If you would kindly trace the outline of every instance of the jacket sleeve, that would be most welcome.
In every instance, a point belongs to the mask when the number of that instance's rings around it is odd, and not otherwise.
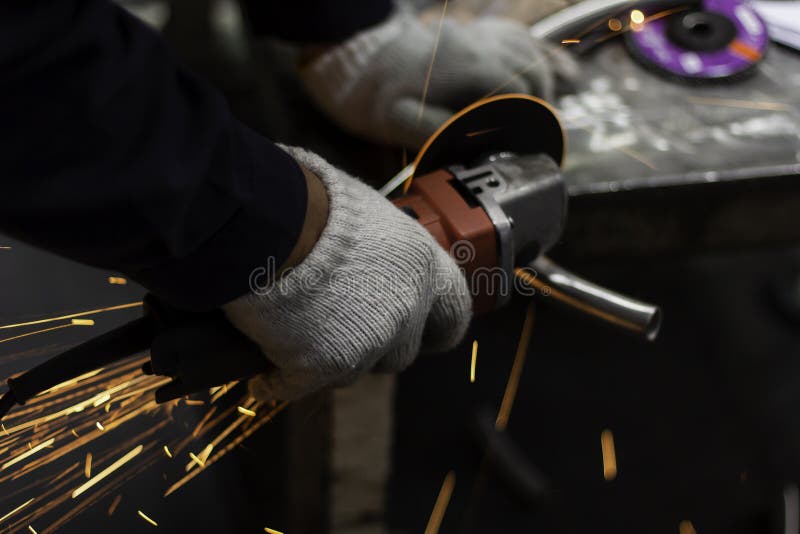
[[[208,85],[178,65],[160,37],[122,9],[105,0],[3,0],[0,7],[0,232],[83,263],[122,272],[178,307],[193,310],[212,309],[249,291],[249,274],[258,266],[280,265],[289,254],[300,233],[306,210],[306,185],[299,167],[286,153],[233,118],[223,98]]]
[[[239,0],[255,34],[281,38],[295,43],[314,44],[322,44],[340,42],[361,30],[381,23],[393,9],[393,0],[349,0],[345,2],[338,0]]]

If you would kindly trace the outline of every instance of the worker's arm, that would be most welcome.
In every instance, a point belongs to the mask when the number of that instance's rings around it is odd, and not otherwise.
[[[221,95],[180,66],[157,34],[107,0],[8,0],[0,3],[0,232],[82,262],[123,272],[175,305],[191,309],[212,309],[247,292],[250,271],[271,259],[279,266],[285,263],[296,246],[307,216],[307,181],[297,163],[282,150],[234,119]],[[305,244],[306,253],[325,224],[326,211],[314,209]],[[304,254],[295,250],[295,260]]]
[[[179,308],[206,309],[222,306],[233,324],[257,343],[276,367],[253,383],[253,392],[260,397],[295,398],[326,385],[342,383],[372,368],[397,371],[410,364],[420,349],[447,349],[459,341],[469,324],[471,298],[463,275],[453,260],[421,226],[372,189],[308,152],[276,146],[234,120],[220,95],[177,64],[158,36],[106,0],[7,0],[0,3],[0,231],[76,260],[121,271]],[[278,276],[272,271],[286,265],[297,267]]]

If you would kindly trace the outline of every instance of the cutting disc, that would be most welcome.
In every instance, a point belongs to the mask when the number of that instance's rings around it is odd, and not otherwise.
[[[420,151],[415,161],[415,175],[421,175],[456,164],[468,165],[483,160],[489,155],[504,152],[523,154],[545,153],[558,163],[562,162],[565,150],[565,139],[563,130],[553,108],[543,100],[525,94],[504,94],[480,100],[457,113],[441,126],[428,140]]]
[[[648,12],[644,23],[631,25],[631,30],[626,35],[626,44],[633,57],[646,66],[667,75],[686,80],[702,81],[725,80],[751,72],[762,59],[768,44],[767,26],[750,5],[742,0],[705,0],[687,5],[686,9],[661,18],[656,12]]]

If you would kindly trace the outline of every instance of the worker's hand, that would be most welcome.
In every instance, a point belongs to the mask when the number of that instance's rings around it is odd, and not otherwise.
[[[487,17],[465,22],[450,18],[444,18],[438,45],[436,41],[439,20],[423,22],[413,15],[400,11],[380,25],[359,34],[342,44],[329,49],[301,67],[301,77],[310,95],[325,112],[350,132],[375,141],[417,148],[453,113],[471,103],[492,93],[526,93],[552,100],[556,76],[571,78],[577,74],[577,67],[567,53],[532,37],[526,26],[511,20]],[[429,67],[435,47],[436,53],[428,84]]]
[[[463,274],[452,259],[423,227],[371,188],[332,166],[315,154],[296,148],[285,148],[300,164],[320,178],[328,192],[329,208],[327,223],[316,245],[300,263],[271,284],[224,306],[225,313],[235,326],[260,345],[265,355],[275,366],[275,370],[251,380],[251,392],[260,399],[294,399],[326,386],[347,383],[368,370],[398,372],[411,364],[420,351],[444,351],[456,345],[465,333],[471,314],[471,296]],[[251,286],[258,285],[258,276],[251,280]]]

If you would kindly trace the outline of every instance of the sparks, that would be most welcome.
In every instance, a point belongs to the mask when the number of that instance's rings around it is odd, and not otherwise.
[[[65,324],[38,330],[2,339],[0,339],[0,343],[8,342],[36,335],[74,326],[75,325],[71,324]]]
[[[143,301],[130,303],[103,308],[85,311],[72,314],[21,323],[5,325],[0,326],[0,329],[8,329],[41,324],[91,315],[112,311],[114,311],[142,306]]]
[[[630,15],[630,19],[632,23],[637,24],[641,24],[645,21],[645,17],[643,12],[641,10],[635,9],[631,11]]]
[[[81,326],[93,326],[95,325],[95,321],[91,319],[72,319],[71,322],[72,325]]]
[[[116,277],[110,276],[112,277],[108,277],[108,282],[113,285],[126,285],[127,283],[127,279],[123,277]]]
[[[91,451],[86,454],[86,456],[84,472],[86,479],[90,479],[91,477],[92,455]]]
[[[28,530],[33,534],[38,534],[36,530],[30,525],[28,525]]]
[[[240,445],[244,441],[288,406],[288,401],[283,401],[267,414],[257,420],[249,427],[211,458],[209,460],[207,465],[209,466],[225,456],[229,452]],[[194,470],[175,483],[165,492],[164,497],[167,497],[179,489],[194,478],[202,470]]]
[[[140,510],[137,510],[138,515],[143,519],[152,525],[156,527],[158,526],[157,522],[152,519],[145,514]]]
[[[256,416],[256,412],[252,410],[245,408],[241,406],[237,406],[237,411],[242,414],[250,417],[254,417]]]
[[[202,468],[205,467],[205,462],[192,452],[189,452],[189,455],[192,461]]]
[[[475,131],[466,133],[466,137],[475,137],[498,131],[503,129],[503,127],[495,127],[493,128],[489,128]]]
[[[425,534],[437,534],[451,498],[455,482],[455,475],[454,471],[449,471],[443,482],[430,517],[425,530]]]
[[[495,427],[498,430],[502,431],[506,428],[517,392],[522,371],[526,357],[535,315],[533,301],[529,306],[526,314],[512,367],[497,417]]]
[[[27,501],[21,505],[4,515],[4,516],[0,517],[0,523],[12,516],[27,506],[34,501],[34,498],[32,498]]]
[[[283,534],[282,532],[272,529],[268,527],[264,527],[264,531],[268,534]]]
[[[582,41],[579,39],[563,39],[561,42],[562,45],[573,44],[578,44]]]
[[[476,378],[476,364],[478,348],[478,341],[474,339],[472,346],[470,373],[469,377],[470,379],[470,383],[474,383]]]
[[[35,454],[45,448],[53,444],[56,438],[51,438],[43,442],[11,460],[3,464],[0,470],[4,470],[13,465]]]
[[[173,457],[173,456],[167,445],[165,445],[164,444],[163,449],[168,458],[172,459]]]
[[[612,430],[606,429],[601,432],[601,446],[603,462],[603,475],[605,480],[610,481],[614,480],[617,475],[617,467],[614,440]]]
[[[433,69],[438,49],[441,34],[448,6],[448,0],[443,1],[442,11],[432,52],[430,62],[428,68],[421,98],[420,106],[417,122],[418,126],[422,119]]]
[[[95,485],[139,454],[143,449],[143,445],[138,445],[138,446],[110,465],[95,476],[74,490],[71,495],[73,499],[77,497]]]
[[[36,395],[38,396],[36,397],[45,396],[61,389],[67,388],[81,381],[95,376],[102,372],[105,368],[100,368],[95,370],[88,372],[58,384]]]
[[[112,516],[116,510],[122,498],[122,494],[118,494],[112,502],[108,510],[108,516]]]
[[[97,421],[96,424],[96,426],[101,432],[105,430],[105,428],[102,424],[101,422]]]

